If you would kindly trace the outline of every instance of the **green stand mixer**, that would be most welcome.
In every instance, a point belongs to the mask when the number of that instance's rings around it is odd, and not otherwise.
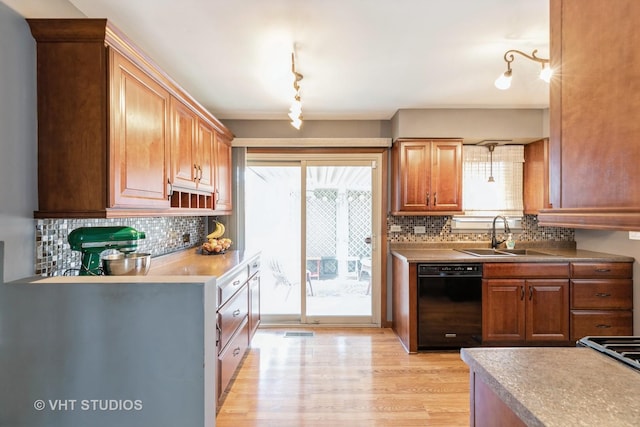
[[[81,227],[74,230],[69,234],[68,239],[71,249],[82,252],[82,263],[79,275],[102,275],[101,262],[101,253],[108,249],[115,249],[125,254],[133,252],[137,249],[139,240],[146,237],[144,232],[137,231],[133,228],[124,226],[108,226],[104,227]]]

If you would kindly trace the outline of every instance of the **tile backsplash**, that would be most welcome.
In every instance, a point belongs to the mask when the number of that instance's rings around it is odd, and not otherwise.
[[[75,229],[81,227],[112,226],[126,226],[145,232],[146,238],[140,241],[137,251],[149,253],[156,256],[199,245],[205,238],[206,223],[207,217],[153,217],[106,219],[36,219],[35,224],[36,253],[35,258],[35,275],[51,276],[68,274],[72,275],[80,266],[80,252],[71,249],[67,239],[70,232]],[[183,242],[184,234],[189,234],[189,242]]]
[[[387,238],[390,243],[416,243],[488,241],[491,239],[490,232],[472,233],[451,233],[451,216],[388,216],[387,221]],[[524,215],[522,221],[522,230],[514,234],[514,241],[554,241],[573,242],[575,238],[575,233],[573,229],[556,227],[543,227],[538,225],[537,215]],[[417,226],[422,226],[426,228],[424,234],[414,234],[413,229]],[[398,232],[389,231],[393,225],[400,226],[402,231]]]

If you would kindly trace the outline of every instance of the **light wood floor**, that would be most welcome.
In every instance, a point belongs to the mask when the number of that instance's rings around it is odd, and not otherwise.
[[[394,333],[390,329],[360,328],[326,328],[304,329],[287,328],[283,329],[260,329],[255,337],[250,350],[217,416],[217,427],[287,427],[434,426],[469,426],[469,370],[456,351],[423,353],[410,355],[405,352]],[[313,337],[284,337],[285,331],[302,332],[313,332]]]

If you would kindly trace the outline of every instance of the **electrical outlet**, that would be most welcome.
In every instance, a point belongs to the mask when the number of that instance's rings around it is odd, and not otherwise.
[[[640,232],[636,231],[630,231],[629,234],[629,239],[632,240],[640,240]]]
[[[183,243],[189,243],[190,241],[190,233],[185,233],[184,235],[183,233],[182,239]]]
[[[425,234],[426,232],[426,227],[424,226],[414,226],[414,234]]]
[[[399,225],[391,225],[390,228],[390,232],[400,232],[402,231],[402,227]]]

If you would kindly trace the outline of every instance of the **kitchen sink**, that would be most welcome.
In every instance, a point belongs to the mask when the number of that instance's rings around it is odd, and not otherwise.
[[[472,249],[456,249],[457,251],[480,257],[500,257],[523,256],[554,256],[554,255],[530,249],[505,249],[476,248]]]

